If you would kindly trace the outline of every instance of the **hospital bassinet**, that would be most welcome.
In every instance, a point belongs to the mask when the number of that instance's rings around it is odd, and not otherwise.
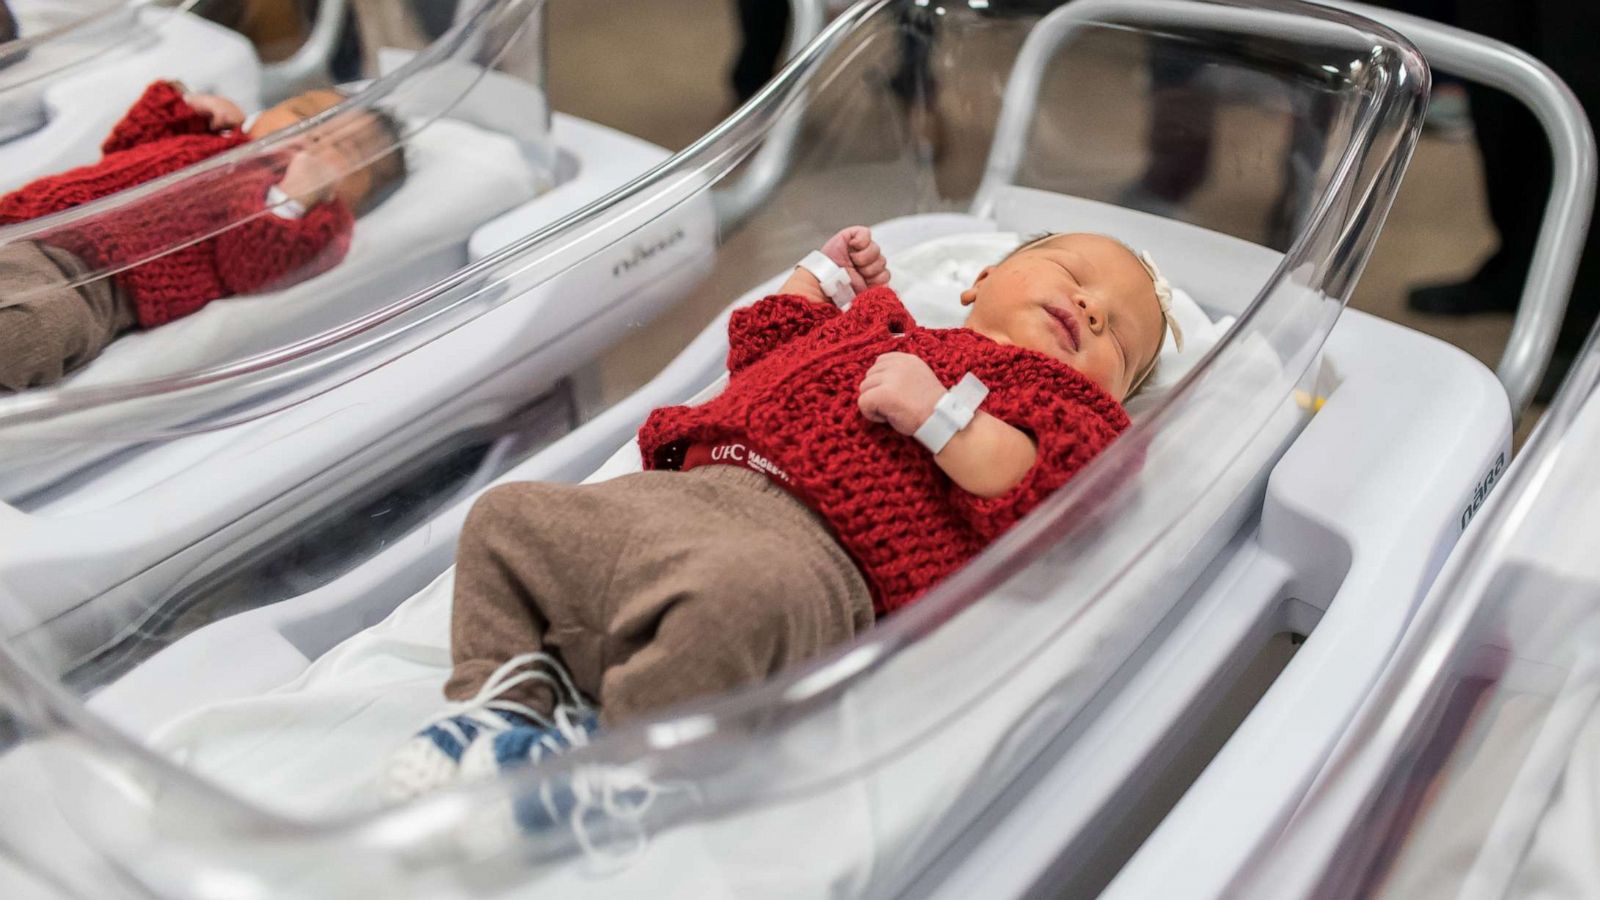
[[[1600,760],[1597,678],[1600,674],[1600,575],[1592,543],[1600,520],[1594,459],[1600,444],[1600,349],[1593,335],[1555,401],[1431,593],[1413,629],[1311,791],[1293,808],[1228,891],[1236,897],[1459,897],[1463,898],[1586,897],[1600,892],[1596,854],[1596,767]]]
[[[585,362],[582,425],[514,468],[507,477],[577,480],[638,465],[626,444],[647,410],[713,389],[724,362],[727,302],[752,302],[803,254],[844,224],[873,223],[889,253],[926,257],[932,242],[991,231],[1102,230],[1151,250],[1215,328],[1215,344],[1147,399],[1134,427],[1078,479],[956,577],[858,642],[768,684],[616,732],[555,766],[391,809],[380,808],[350,761],[379,760],[436,702],[452,542],[469,498],[442,509],[404,536],[363,541],[363,517],[382,514],[442,475],[429,470],[340,517],[325,515],[248,553],[207,565],[227,520],[169,558],[180,577],[139,584],[143,572],[97,560],[121,592],[96,643],[43,627],[6,642],[2,658],[15,725],[7,775],[54,792],[29,834],[4,836],[30,865],[68,883],[124,878],[158,892],[204,896],[234,887],[279,895],[597,893],[911,895],[962,856],[981,852],[1000,808],[1028,791],[1039,760],[1066,761],[1080,793],[1051,808],[1063,828],[1096,821],[1196,723],[1164,707],[1139,720],[1154,651],[1177,642],[1214,684],[1269,633],[1293,629],[1338,646],[1362,645],[1360,600],[1382,584],[1419,596],[1461,528],[1460,513],[1508,448],[1507,396],[1484,368],[1441,343],[1341,308],[1371,248],[1416,136],[1427,72],[1406,42],[1366,21],[1310,6],[1080,0],[1046,18],[923,3],[864,2],[845,13],[754,101],[695,145],[617,193],[487,256],[455,280],[405,298],[338,335],[227,370],[1,423],[46,447],[82,440],[112,410],[156,423],[143,438],[156,443],[233,418],[232,390],[258,391],[252,414],[318,426],[361,411],[319,388],[330,378],[357,388],[385,372],[448,373],[500,335]],[[1176,59],[1221,97],[1215,165],[1191,201],[1160,206],[1138,194],[1142,163],[1164,145],[1144,140],[1145,68]],[[657,284],[662,311],[620,313],[609,348],[574,338],[596,288],[684,245],[697,233],[678,218],[704,204],[720,246],[684,284]],[[574,779],[595,802],[571,827],[527,835],[481,824],[546,778]],[[64,544],[55,557],[2,574],[8,600],[52,592],[66,565],[85,569],[89,549]],[[950,118],[943,154],[907,114],[933,102]],[[340,470],[341,483],[382,482],[388,455]],[[1275,209],[1290,223],[1283,246],[1259,244]],[[659,790],[643,807],[616,791],[643,778]],[[1403,604],[1371,627],[1385,640],[1410,613]],[[920,271],[931,312],[941,308],[937,272]],[[1100,849],[1080,840],[1059,858],[1088,859]],[[281,509],[304,502],[286,479]]]

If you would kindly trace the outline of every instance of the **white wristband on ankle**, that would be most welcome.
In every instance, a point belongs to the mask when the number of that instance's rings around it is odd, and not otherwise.
[[[911,435],[934,454],[938,454],[954,436],[970,424],[983,400],[989,395],[989,389],[976,376],[968,371],[956,385],[945,392],[926,421]]]
[[[854,296],[849,274],[842,268],[820,251],[812,251],[799,262],[798,266],[808,271],[818,280],[825,295],[840,309],[847,308]]]

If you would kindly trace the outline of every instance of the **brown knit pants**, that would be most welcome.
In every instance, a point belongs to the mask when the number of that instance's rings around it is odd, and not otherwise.
[[[129,295],[108,278],[99,278],[73,288],[72,283],[91,270],[82,260],[65,250],[32,242],[0,245],[0,392],[17,391],[52,384],[96,358],[117,336],[137,325],[136,309]]]
[[[500,664],[518,654],[544,650],[563,661],[580,691],[599,702],[604,723],[611,725],[678,702],[748,685],[849,639],[875,621],[869,591],[860,573],[813,513],[758,472],[715,464],[684,472],[645,472],[584,486],[520,483],[498,486],[480,497],[469,515],[458,550],[451,638],[454,669],[444,691],[452,701],[471,698]],[[525,684],[505,696],[548,713],[554,699],[546,686]]]

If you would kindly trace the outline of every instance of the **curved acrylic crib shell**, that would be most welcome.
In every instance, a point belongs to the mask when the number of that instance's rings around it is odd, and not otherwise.
[[[525,303],[549,304],[529,343],[557,345],[583,297],[541,294],[565,273],[612,260],[733,177],[790,116],[805,114],[796,143],[763,208],[724,235],[709,291],[724,301],[789,265],[811,243],[842,225],[968,209],[1019,231],[1038,227],[1069,208],[1149,245],[1203,306],[1239,316],[1230,336],[1104,456],[962,572],[852,645],[749,690],[618,730],[555,765],[396,808],[285,815],[206,780],[108,726],[39,667],[40,655],[12,641],[0,656],[25,742],[10,757],[18,767],[47,774],[66,826],[121,872],[157,890],[204,895],[209,884],[244,884],[271,892],[437,894],[472,883],[491,893],[537,883],[541,890],[607,892],[677,877],[747,895],[773,877],[851,894],[890,892],[941,850],[1041,746],[1089,717],[1095,691],[1210,558],[1220,521],[1237,521],[1271,461],[1306,419],[1294,400],[1366,257],[1415,140],[1426,75],[1418,57],[1390,33],[1320,7],[1080,0],[1040,22],[944,7],[933,22],[917,4],[863,3],[843,14],[752,102],[686,151],[620,190],[491,254],[450,280],[284,352],[107,395],[9,411],[0,424],[47,442],[102,427],[107,403],[150,424],[152,440],[231,422],[230,398],[245,390],[261,416],[283,414],[431,347],[479,318]],[[1204,204],[1171,209],[1166,217],[1109,204],[1137,173],[1094,141],[1136,130],[1142,54],[1177,54],[1187,64],[1242,76],[1223,85],[1244,126],[1220,153],[1257,182],[1289,158],[1309,173],[1286,254],[1215,232]],[[892,59],[920,35],[932,35],[933,82],[974,115],[988,159],[936,168],[893,123]],[[494,811],[535,794],[544,779],[576,778],[601,789],[624,775],[645,775],[663,789],[639,818],[524,834],[495,824]],[[685,328],[666,315],[629,349],[652,374],[702,376],[696,345],[705,314]],[[613,448],[638,422],[624,387],[608,408],[527,465],[534,468],[577,445]],[[1266,124],[1315,126],[1321,149],[1242,154],[1264,127],[1244,98],[1275,97]],[[1047,68],[1032,117],[1010,105],[1035,65]],[[594,864],[611,865],[611,880],[583,880]],[[420,588],[412,572],[378,586]],[[551,478],[586,475],[550,461]],[[654,362],[663,349],[684,351],[670,366]],[[1109,94],[1125,103],[1073,105]]]

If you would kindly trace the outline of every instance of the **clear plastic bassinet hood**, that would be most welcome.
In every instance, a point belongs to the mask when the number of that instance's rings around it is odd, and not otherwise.
[[[1113,449],[966,569],[853,644],[759,686],[616,731],[549,767],[387,808],[362,784],[242,778],[209,740],[223,720],[258,722],[263,708],[292,709],[333,669],[374,691],[375,707],[436,695],[438,682],[406,668],[394,683],[361,681],[389,664],[436,665],[454,535],[479,482],[456,479],[449,455],[372,457],[340,471],[343,482],[383,489],[234,553],[237,534],[295,514],[308,473],[294,473],[250,509],[231,510],[157,562],[134,563],[86,540],[0,570],[0,603],[93,581],[73,607],[96,611],[92,630],[13,615],[0,656],[10,741],[0,767],[11,800],[41,809],[42,825],[7,812],[4,839],[22,865],[57,883],[171,896],[606,895],[642,890],[693,895],[893,894],[938,856],[1044,746],[1093,718],[1095,695],[1215,552],[1217,520],[1237,521],[1270,461],[1308,422],[1320,351],[1371,248],[1416,136],[1427,72],[1409,45],[1363,19],[1308,5],[1080,0],[1050,15],[920,2],[861,2],[832,22],[760,95],[694,145],[625,187],[547,226],[495,244],[465,270],[336,329],[222,368],[0,409],[0,447],[69,448],[116,433],[145,449],[294,422],[274,440],[338,440],[341,390],[403,390],[433,374],[492,382],[502,370],[484,334],[561,356],[569,374],[561,438],[496,444],[511,478],[580,481],[623,449],[649,408],[691,399],[722,373],[728,305],[757,299],[807,251],[846,224],[872,224],[892,263],[948,238],[1058,230],[1104,231],[1151,251],[1219,334],[1185,374],[1152,393]],[[1185,137],[1201,126],[1181,112],[1152,140],[1146,126],[1159,88],[1199,84],[1216,99],[1211,165],[1186,196],[1164,200],[1149,190],[1161,171],[1187,171]],[[588,805],[569,827],[530,833],[483,823],[553,779],[573,784]],[[415,495],[442,496],[411,529],[372,537],[365,523]],[[610,290],[650,296],[590,329],[586,312]],[[290,768],[333,757],[315,741],[268,754]],[[405,727],[363,738],[374,762],[409,734]],[[666,258],[671,277],[628,280]],[[255,478],[245,466],[186,478]],[[451,83],[443,70],[395,92]],[[375,641],[399,654],[367,667]],[[929,130],[928,103],[942,111],[943,134]],[[257,459],[280,452],[263,437]]]

